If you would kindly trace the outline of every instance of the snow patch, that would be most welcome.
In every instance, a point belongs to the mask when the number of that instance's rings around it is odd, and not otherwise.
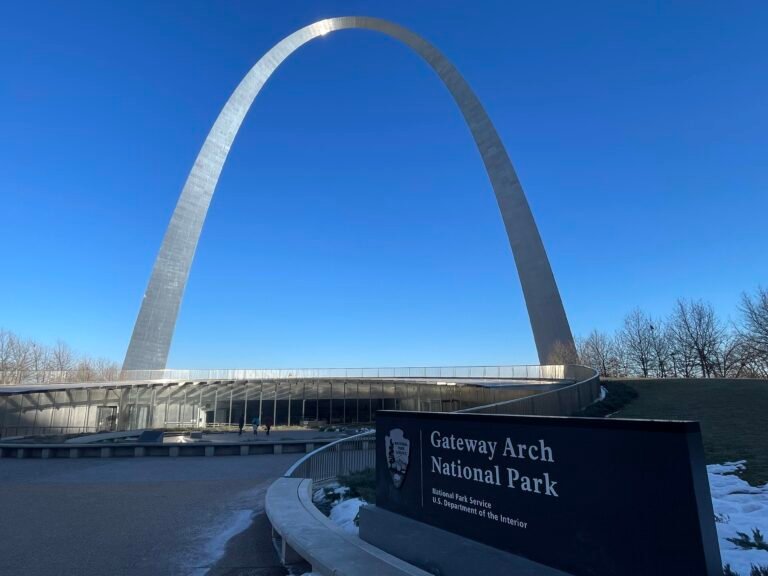
[[[332,490],[332,493],[337,495],[341,498],[344,498],[347,493],[349,492],[350,488],[346,486],[338,486]]]
[[[324,488],[321,487],[314,490],[312,498],[313,502],[317,503],[322,501],[325,500],[325,493]]]
[[[323,502],[329,499],[330,494],[336,495],[336,499],[343,499],[349,491],[351,489],[346,486],[342,486],[337,483],[331,483],[319,488],[315,489],[312,498],[314,503]]]
[[[265,490],[259,487],[241,493],[220,510],[213,514],[205,517],[199,527],[194,528],[190,540],[189,549],[184,551],[183,556],[184,574],[191,576],[204,576],[210,572],[211,567],[223,557],[226,552],[227,546],[230,540],[250,527],[257,515],[263,513],[263,498]]]
[[[334,504],[330,513],[330,519],[339,526],[346,532],[357,535],[360,531],[354,521],[357,516],[360,507],[367,503],[359,498],[351,498],[353,499],[342,500]]]
[[[202,576],[208,573],[210,566],[216,563],[225,553],[227,544],[231,538],[247,529],[252,523],[254,514],[253,510],[239,510],[230,515],[224,529],[215,533],[211,539],[206,543],[204,555],[207,561],[207,566],[198,567],[190,574],[193,576]]]
[[[723,565],[729,564],[734,571],[742,576],[750,575],[751,565],[768,566],[768,551],[753,549],[742,549],[727,539],[738,538],[737,532],[744,532],[752,539],[752,530],[757,528],[764,534],[768,534],[768,484],[755,488],[734,474],[744,469],[746,462],[742,460],[707,466],[710,489],[716,521],[716,526]]]

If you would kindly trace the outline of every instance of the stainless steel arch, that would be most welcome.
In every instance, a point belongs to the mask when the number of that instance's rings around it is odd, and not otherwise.
[[[368,29],[380,32],[399,40],[417,52],[435,71],[453,96],[469,127],[482,158],[497,199],[521,282],[540,362],[548,363],[561,347],[572,350],[573,338],[549,262],[525,195],[499,136],[477,97],[457,70],[436,48],[414,33],[392,22],[370,17],[340,17],[322,20],[301,29],[286,37],[265,54],[248,73],[228,100],[213,126],[187,179],[165,235],[145,293],[123,366],[124,370],[165,368],[177,317],[191,265],[208,208],[227,155],[239,128],[254,99],[275,69],[298,48],[311,40],[337,30],[348,29]]]

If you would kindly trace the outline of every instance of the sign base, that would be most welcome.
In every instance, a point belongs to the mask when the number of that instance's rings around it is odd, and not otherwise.
[[[466,576],[472,574],[501,574],[513,576],[572,576],[567,573],[483,544],[444,530],[374,506],[365,506],[360,509],[359,524],[359,534],[361,539],[405,561],[431,573],[443,576]]]

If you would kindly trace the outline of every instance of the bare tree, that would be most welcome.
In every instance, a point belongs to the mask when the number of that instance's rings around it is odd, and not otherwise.
[[[684,378],[692,378],[697,376],[697,357],[695,352],[689,344],[688,340],[676,330],[670,328],[671,340],[672,349],[670,354],[673,364],[673,368],[675,377],[680,376]]]
[[[28,374],[31,370],[32,359],[31,355],[32,349],[32,342],[22,339],[13,334],[10,341],[11,365],[12,363],[11,376],[11,383],[18,384],[24,382]]]
[[[713,375],[719,377],[737,378],[746,376],[749,372],[750,363],[753,359],[749,347],[741,334],[734,330],[730,330],[723,332],[712,355],[711,368]]]
[[[677,371],[672,356],[672,340],[669,328],[663,321],[654,321],[650,327],[650,338],[652,361],[651,360],[652,371],[660,378],[665,378]]]
[[[50,369],[63,372],[72,370],[74,366],[74,354],[67,344],[58,340],[52,350],[51,357],[51,365]]]
[[[610,336],[603,332],[593,330],[585,339],[577,341],[577,345],[581,362],[596,369],[602,377],[621,376],[620,363],[615,342]]]
[[[756,353],[754,349],[750,346],[745,346],[743,357],[744,366],[741,377],[750,378],[755,378],[768,379],[768,362],[766,358]]]
[[[680,299],[676,303],[669,323],[675,345],[675,351],[683,361],[684,372],[686,377],[693,375],[696,367],[704,378],[711,377],[713,370],[713,366],[717,353],[717,349],[725,333],[711,305],[702,301],[688,301]]]
[[[573,345],[564,343],[560,341],[556,341],[547,359],[547,364],[553,365],[568,364],[576,364],[580,361],[576,350]]]
[[[36,342],[32,341],[30,344],[30,361],[29,366],[31,374],[30,375],[32,380],[37,383],[45,383],[48,377],[51,360],[51,352],[49,348]]]
[[[744,344],[748,351],[749,361],[754,371],[758,375],[764,376],[768,375],[768,290],[758,287],[754,295],[743,293],[739,308],[742,316],[743,324],[741,331]]]
[[[13,335],[9,332],[0,328],[0,384],[8,384],[12,383],[10,380],[12,369],[12,364],[11,343]]]
[[[625,317],[623,326],[618,335],[628,362],[633,369],[644,377],[648,377],[653,357],[653,325],[649,317],[637,307]]]
[[[52,348],[35,341],[22,339],[12,332],[0,329],[0,384],[10,385],[33,382],[35,383],[98,380],[109,381],[117,379],[119,375],[119,366],[114,362],[104,359],[93,359],[84,355],[79,357],[64,343],[60,341]]]
[[[116,362],[102,358],[98,358],[93,363],[93,367],[95,374],[97,380],[106,382],[116,380],[118,379],[120,372],[120,367]]]
[[[96,372],[93,361],[90,358],[84,357],[79,359],[74,369],[74,380],[78,382],[89,382],[96,379]]]

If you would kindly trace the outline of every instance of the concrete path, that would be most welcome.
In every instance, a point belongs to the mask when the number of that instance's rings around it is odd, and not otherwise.
[[[270,576],[280,574],[272,548],[268,545],[269,529],[264,530],[263,498],[270,483],[284,472],[300,455],[248,457],[45,460],[0,460],[0,574],[101,576],[105,574],[124,576],[142,575],[202,576],[210,572],[217,574],[248,574]],[[248,545],[249,534],[267,541]],[[249,572],[231,572],[238,565],[254,568]]]

